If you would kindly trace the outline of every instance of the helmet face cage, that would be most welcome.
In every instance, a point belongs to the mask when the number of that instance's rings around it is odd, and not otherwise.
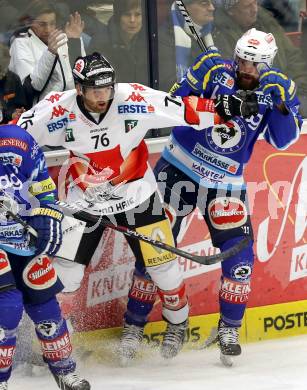
[[[272,66],[274,59],[278,49],[275,40],[274,36],[270,33],[266,33],[252,28],[245,33],[237,42],[235,49],[234,56],[246,60],[253,62],[260,63],[264,63],[270,67]]]
[[[91,55],[86,56],[77,58],[73,70],[73,74],[75,81],[83,87],[101,88],[110,86],[114,86],[115,80],[115,72],[112,66],[105,57],[100,54],[95,52]]]

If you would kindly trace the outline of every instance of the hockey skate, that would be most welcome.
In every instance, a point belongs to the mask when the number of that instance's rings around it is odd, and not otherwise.
[[[72,372],[74,373],[69,373],[65,375],[57,375],[53,373],[53,375],[59,388],[62,390],[90,390],[91,387],[88,381],[84,379],[79,377],[76,373]]]
[[[6,382],[0,382],[0,390],[8,390],[8,383]]]
[[[142,342],[144,330],[144,327],[138,326],[131,324],[124,323],[122,334],[120,340],[120,344],[117,350],[118,355],[120,360],[120,366],[127,366],[135,357],[137,353],[140,348]]]
[[[239,327],[230,327],[225,324],[221,319],[218,326],[218,341],[220,349],[220,359],[222,363],[226,366],[230,367],[233,365],[233,361],[232,357],[237,356],[241,354],[241,347],[239,343]]]
[[[170,359],[174,357],[179,353],[182,348],[185,336],[185,332],[188,327],[188,320],[187,320],[180,324],[174,324],[168,323],[163,339],[160,352],[163,358]]]

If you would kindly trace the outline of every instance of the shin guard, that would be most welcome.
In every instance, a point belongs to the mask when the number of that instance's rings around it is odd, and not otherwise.
[[[187,320],[188,316],[189,310],[186,293],[185,290],[185,286],[183,282],[178,288],[171,290],[164,291],[158,288],[158,293],[162,302],[162,315],[164,319],[170,323],[174,324],[178,324],[182,323]]]
[[[244,248],[240,253],[222,262],[222,272],[221,285],[219,295],[221,318],[226,325],[236,327],[240,327],[242,322],[249,294],[251,290],[250,285],[250,281],[253,267],[254,257],[251,241],[248,247]],[[243,238],[241,237],[235,237],[221,245],[221,250],[223,251],[231,247]]]
[[[74,371],[76,365],[71,356],[72,347],[66,321],[62,316],[58,302],[55,297],[46,302],[39,304],[29,304],[25,306],[27,313],[34,323],[37,336],[41,346],[44,360],[48,365],[50,370],[53,374],[60,375],[69,373]]]
[[[21,294],[16,288],[0,292],[0,363],[0,382],[4,382],[8,380],[11,374],[12,363],[16,348],[16,340],[17,328],[22,316],[23,307]]]
[[[130,325],[134,325],[142,327],[147,323],[147,318],[149,314],[152,309],[156,299],[157,293],[157,288],[144,268],[144,269],[140,271],[137,269],[135,269],[133,276],[132,284],[129,291],[128,298],[127,310],[125,314],[125,321]]]

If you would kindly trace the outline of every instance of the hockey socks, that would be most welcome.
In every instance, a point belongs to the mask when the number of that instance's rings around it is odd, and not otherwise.
[[[37,336],[41,345],[44,360],[48,365],[51,372],[56,375],[66,374],[75,371],[76,364],[71,356],[72,348],[69,333],[67,327],[66,320],[62,317],[59,305],[55,297],[44,303],[38,304],[26,305],[26,311],[34,323]]]

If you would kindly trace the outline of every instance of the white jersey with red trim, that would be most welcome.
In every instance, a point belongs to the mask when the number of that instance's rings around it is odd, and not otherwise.
[[[190,103],[186,100],[172,97],[164,92],[155,90],[140,84],[132,83],[120,83],[115,85],[114,97],[106,114],[101,116],[98,120],[84,109],[81,98],[77,96],[76,89],[60,93],[52,92],[30,110],[26,112],[20,117],[18,124],[32,135],[40,145],[63,146],[71,151],[71,157],[68,163],[61,168],[58,184],[62,184],[69,176],[68,201],[80,201],[86,207],[91,207],[94,212],[97,208],[101,214],[114,214],[132,209],[145,201],[156,189],[156,182],[152,171],[148,164],[148,150],[143,139],[149,129],[185,125],[190,125],[197,129],[208,127],[214,125],[214,115],[212,107],[208,108],[208,112],[195,112]]]

